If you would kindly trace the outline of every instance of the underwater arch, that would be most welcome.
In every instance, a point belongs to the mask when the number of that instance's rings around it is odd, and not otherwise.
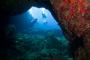
[[[5,21],[7,18],[8,22],[8,26],[6,27],[4,32],[5,36],[3,36],[4,38],[2,39],[6,40],[5,45],[4,44],[1,44],[2,46],[2,48],[6,45],[7,45],[7,48],[4,49],[6,50],[2,49],[1,49],[2,51],[1,55],[3,56],[3,54],[7,57],[1,59],[9,59],[9,60],[13,59],[18,60],[16,59],[20,60],[24,59],[24,60],[28,59],[29,60],[33,60],[31,59],[37,60],[37,59],[39,60],[52,59],[50,58],[55,59],[65,59],[69,58],[67,59],[73,59],[67,54],[68,50],[68,42],[65,38],[59,26],[55,20],[52,16],[51,13],[43,8],[43,9],[42,8],[38,10],[38,11],[37,10],[37,9],[33,10],[31,14],[30,11],[28,11],[22,14],[14,16],[6,16],[8,17],[4,16]],[[45,25],[45,21],[41,21],[43,20],[45,20],[45,18],[48,23],[46,24]],[[35,11],[37,11],[38,13],[39,15],[36,15]],[[44,14],[47,14],[46,17]],[[6,51],[5,55],[4,52],[5,51]],[[43,12],[44,12],[43,15],[42,13]],[[40,20],[40,21],[38,21],[36,20]],[[36,26],[33,25],[36,24]],[[46,10],[44,11],[43,11],[42,10]],[[40,10],[41,12],[41,14],[40,11],[39,13]],[[41,18],[40,16],[40,15],[41,15]],[[4,41],[2,42],[4,43]],[[34,10],[34,13],[33,12]],[[43,28],[44,27],[46,28]],[[16,33],[13,33],[14,32]]]

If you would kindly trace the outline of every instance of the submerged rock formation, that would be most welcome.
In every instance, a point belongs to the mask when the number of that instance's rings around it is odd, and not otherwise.
[[[71,41],[71,47],[73,50],[73,52],[72,52],[74,55],[75,60],[82,60],[84,57],[84,60],[90,60],[90,6],[89,8],[90,4],[90,1],[88,0],[21,0],[23,1],[19,0],[0,0],[0,15],[4,15],[2,16],[9,15],[15,15],[23,13],[27,11],[31,6],[44,7],[51,11],[52,14],[57,21],[61,27],[66,38],[70,41]],[[0,20],[0,24],[2,21],[3,20]],[[0,29],[2,26],[1,24]],[[1,29],[0,31],[2,31]]]
[[[90,19],[89,21],[90,17],[90,6],[89,8],[90,4],[90,1],[88,0],[56,0],[58,1],[54,0],[51,0],[51,3],[54,7],[53,6],[54,10],[58,16],[60,26],[64,27],[62,29],[67,39],[71,41],[71,42],[75,44],[75,45],[71,47],[76,49],[72,51],[75,53],[77,54],[75,55],[78,55],[79,58],[77,58],[77,56],[74,55],[75,60],[79,60],[77,59],[81,60],[84,59],[85,60],[89,60],[90,59],[89,55],[90,57],[90,52],[89,54],[90,50],[90,45],[89,41],[90,37],[89,39],[90,33],[89,35],[90,29]],[[78,48],[79,50],[78,51],[79,53],[75,52]],[[80,51],[82,51],[83,49],[83,52],[80,53]],[[87,56],[89,57],[84,57]]]

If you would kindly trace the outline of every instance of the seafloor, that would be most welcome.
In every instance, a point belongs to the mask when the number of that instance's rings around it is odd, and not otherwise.
[[[65,38],[61,32],[63,32],[59,29],[50,30],[46,30],[39,28],[30,28],[26,30],[24,30],[20,32],[16,33],[17,32],[13,33],[15,32],[12,33],[11,31],[13,31],[12,27],[8,27],[10,28],[7,28],[5,32],[6,36],[4,36],[5,41],[6,39],[6,44],[4,44],[8,46],[5,48],[3,43],[2,46],[3,46],[2,49],[0,49],[2,52],[0,52],[1,56],[2,54],[2,58],[0,58],[0,60],[74,60],[69,56],[70,52],[68,49],[69,49],[69,43]],[[60,33],[62,34],[59,34]]]

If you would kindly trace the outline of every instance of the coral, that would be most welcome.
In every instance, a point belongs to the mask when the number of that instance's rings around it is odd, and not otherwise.
[[[71,44],[73,47],[70,48],[73,50],[75,50],[73,52],[76,50],[80,48],[78,47],[82,47],[81,50],[85,49],[83,50],[88,51],[83,53],[85,53],[87,57],[85,57],[74,59],[76,60],[80,59],[79,60],[85,59],[83,60],[88,59],[90,59],[89,57],[90,55],[89,51],[90,51],[89,47],[90,49],[90,42],[89,44],[90,37],[89,39],[90,33],[89,34],[90,30],[90,6],[89,8],[90,4],[90,1],[88,0],[56,0],[58,1],[54,0],[50,0],[52,5],[53,5],[53,9],[58,17],[59,21],[58,21],[60,26],[62,26],[63,32],[66,38],[70,41],[71,41],[72,44]],[[78,57],[80,57],[79,55]],[[73,48],[74,46],[74,49]],[[89,54],[86,54],[87,53]]]
[[[67,27],[64,29],[68,30],[67,29],[72,32],[79,37],[83,36],[86,32],[87,29],[90,28],[89,23],[90,22],[87,16],[86,15],[90,16],[89,14],[90,12],[88,5],[89,7],[89,3],[90,1],[82,0],[58,0],[58,2],[57,2],[54,0],[50,2],[53,4],[51,5],[54,5],[55,12],[57,13],[59,19],[60,20],[58,21],[63,23],[59,24]]]
[[[36,59],[41,60],[51,60],[49,59],[58,60],[65,60],[69,58],[70,58],[67,53],[68,53],[68,45],[66,44],[68,44],[66,40],[64,39],[66,38],[61,39],[60,37],[56,37],[54,34],[54,32],[49,32],[45,35],[38,34],[40,32],[40,30],[41,30],[42,32],[43,28],[36,32],[38,33],[36,34],[36,35],[26,30],[24,32],[18,33],[17,34],[13,36],[8,36],[13,38],[11,42],[13,44],[9,46],[10,47],[6,49],[6,52],[2,51],[7,54],[7,58],[6,56],[5,59],[14,60],[12,59],[17,60],[23,60],[21,59],[28,60],[38,60]],[[32,31],[39,30],[38,29],[32,30],[34,29],[30,30]],[[8,39],[9,41],[9,38]],[[63,41],[64,40],[66,41]]]

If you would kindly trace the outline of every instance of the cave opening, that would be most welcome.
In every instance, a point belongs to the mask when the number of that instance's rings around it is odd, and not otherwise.
[[[6,28],[4,32],[5,32],[5,36],[3,37],[9,37],[4,39],[8,39],[7,40],[5,43],[5,45],[9,46],[5,49],[8,51],[4,54],[6,54],[6,58],[8,57],[9,60],[14,59],[18,60],[16,59],[23,60],[21,59],[28,60],[45,60],[56,59],[60,60],[69,59],[74,60],[69,56],[68,47],[69,49],[68,43],[69,43],[65,37],[64,36],[60,27],[56,21],[53,17],[51,13],[47,9],[43,8],[31,7],[28,11],[22,14],[14,16],[8,16],[3,17],[3,20],[8,20],[8,22],[6,22]],[[1,53],[2,55],[3,57],[3,52]]]

